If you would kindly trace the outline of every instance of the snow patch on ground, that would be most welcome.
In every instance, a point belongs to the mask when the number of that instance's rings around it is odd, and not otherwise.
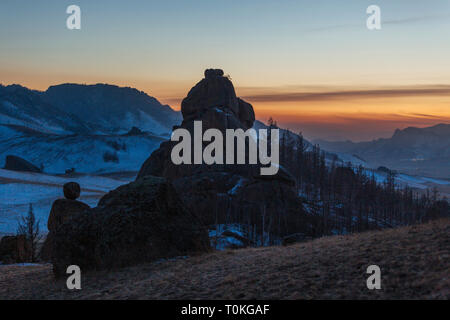
[[[72,181],[79,183],[82,189],[79,200],[86,203],[91,207],[95,207],[102,196],[109,191],[129,182],[133,180],[135,176],[131,175],[121,179],[101,176],[89,175],[83,175],[72,177],[23,172],[18,172],[0,169],[0,236],[7,234],[12,234],[16,232],[18,222],[21,216],[26,215],[31,203],[36,217],[40,222],[40,230],[47,233],[47,222],[52,203],[59,198],[63,198],[62,186],[66,183]]]

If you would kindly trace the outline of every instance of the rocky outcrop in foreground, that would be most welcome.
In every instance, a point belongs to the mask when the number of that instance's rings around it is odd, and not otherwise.
[[[160,259],[209,251],[209,242],[207,232],[197,217],[185,208],[172,185],[164,179],[150,176],[120,187],[110,192],[101,199],[97,207],[72,216],[69,220],[58,227],[54,233],[52,255],[53,270],[56,276],[64,276],[67,266],[74,264],[80,266],[81,270],[96,270],[117,268]]]

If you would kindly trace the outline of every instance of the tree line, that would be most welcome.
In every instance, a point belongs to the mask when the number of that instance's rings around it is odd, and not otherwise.
[[[374,172],[361,166],[353,166],[350,162],[344,163],[336,156],[322,151],[318,145],[310,145],[306,143],[301,133],[295,135],[285,130],[280,140],[280,162],[295,178],[300,195],[307,210],[315,216],[320,218],[314,232],[314,236],[359,232],[367,230],[421,223],[433,219],[450,216],[450,206],[446,198],[441,198],[436,188],[419,193],[408,186],[400,186],[396,181],[396,173],[390,170],[385,170],[386,178],[383,182],[377,180]]]

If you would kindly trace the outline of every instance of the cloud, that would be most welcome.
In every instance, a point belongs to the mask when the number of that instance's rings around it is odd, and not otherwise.
[[[397,19],[390,19],[384,20],[382,15],[382,22],[381,20],[382,25],[401,25],[419,23],[419,22],[434,21],[447,20],[450,16],[450,15],[431,15],[429,16],[420,16],[412,17]],[[358,28],[364,27],[365,29],[365,24],[348,24],[332,25],[314,28],[308,29],[307,28],[306,32],[318,32],[334,30]]]
[[[288,91],[280,89],[276,90],[266,89],[266,93],[262,92],[262,90],[256,90],[254,94],[248,94],[241,97],[252,102],[291,102],[314,101],[346,100],[351,99],[364,99],[387,98],[392,98],[426,96],[445,96],[450,95],[450,85],[436,85],[434,86],[421,86],[399,87],[393,87],[377,89],[342,90],[335,90],[315,92],[295,91]]]
[[[449,19],[450,15],[435,15],[433,16],[426,16],[412,17],[400,19],[396,19],[386,20],[382,21],[383,24],[407,24],[420,22],[425,21],[435,21],[445,19]]]

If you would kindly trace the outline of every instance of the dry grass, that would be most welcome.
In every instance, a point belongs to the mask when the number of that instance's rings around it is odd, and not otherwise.
[[[30,267],[0,267],[0,299],[446,299],[450,299],[449,260],[450,238],[450,218],[421,225],[377,232],[370,232],[348,236],[338,236],[322,238],[306,243],[291,246],[248,249],[220,252],[170,261],[159,262],[108,272],[94,272],[82,274],[82,291],[67,291],[64,281],[54,281],[50,265]],[[366,286],[366,267],[372,263],[381,267],[382,290],[368,290]]]

